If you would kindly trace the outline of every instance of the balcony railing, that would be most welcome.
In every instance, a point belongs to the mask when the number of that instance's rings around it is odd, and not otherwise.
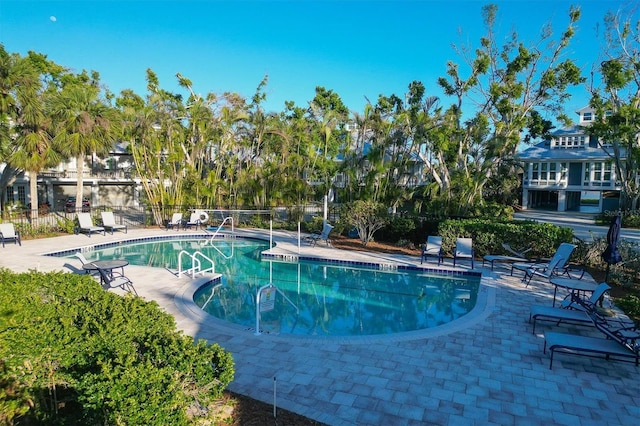
[[[95,170],[93,171],[89,170],[83,172],[83,178],[88,179],[96,178],[99,179],[132,179],[134,176],[132,172],[127,170]],[[68,170],[64,171],[45,171],[38,174],[39,178],[68,179],[77,179],[78,175],[77,170]]]

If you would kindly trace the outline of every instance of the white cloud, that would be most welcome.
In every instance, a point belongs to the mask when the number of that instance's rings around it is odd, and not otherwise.
[[[50,21],[54,22],[58,21],[57,20],[56,16],[53,16],[53,15],[49,17]]]

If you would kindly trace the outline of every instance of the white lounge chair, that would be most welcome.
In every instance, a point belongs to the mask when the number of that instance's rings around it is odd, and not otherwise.
[[[427,240],[422,250],[421,257],[421,265],[425,259],[426,260],[428,256],[432,256],[437,257],[439,266],[443,259],[442,240],[442,236],[428,236]]]
[[[104,226],[106,230],[110,230],[113,235],[115,230],[123,229],[127,234],[127,226],[122,224],[116,224],[113,212],[101,212],[102,221]]]
[[[457,238],[455,247],[454,252],[453,265],[455,266],[458,259],[471,259],[471,268],[474,269],[474,254],[473,247],[472,238]]]
[[[576,325],[593,326],[593,321],[582,305],[578,300],[571,301],[563,308],[554,307],[545,305],[535,305],[531,307],[529,322],[533,321],[533,332],[535,335],[536,321],[549,321],[557,324],[564,323]],[[603,282],[598,285],[590,298],[585,302],[594,307],[599,300],[611,287],[607,284]]]
[[[79,229],[78,227],[79,232],[87,233],[90,238],[92,232],[103,232],[103,235],[106,235],[105,228],[101,226],[95,226],[89,213],[78,213],[77,216],[79,224]]]
[[[545,278],[550,278],[559,275],[563,275],[567,273],[566,264],[577,245],[566,243],[562,243],[558,248],[553,256],[548,263],[512,263],[511,276],[515,270],[523,271],[525,274],[521,281],[525,282],[528,285],[533,276],[539,276]]]
[[[325,222],[323,229],[321,233],[313,233],[306,238],[307,241],[314,246],[316,245],[318,241],[325,241],[326,245],[331,247],[331,240],[329,239],[329,235],[334,227],[331,225]]]
[[[186,229],[192,227],[196,227],[196,230],[204,223],[202,219],[202,213],[200,212],[193,212],[195,213],[191,213],[190,218],[184,225],[185,230]]]
[[[175,227],[178,231],[182,225],[182,213],[174,213],[171,220],[167,223],[166,229],[174,228]]]
[[[15,230],[13,223],[0,223],[0,238],[2,242],[2,246],[5,247],[5,242],[9,242],[12,241],[17,244],[21,246],[21,239],[18,231]]]

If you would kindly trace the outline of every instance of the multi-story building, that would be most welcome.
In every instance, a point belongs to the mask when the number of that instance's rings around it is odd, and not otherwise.
[[[588,135],[585,128],[592,124],[596,114],[592,108],[586,107],[577,111],[579,118],[578,124],[560,129],[554,132],[549,140],[544,141],[519,153],[518,158],[524,163],[522,208],[527,209],[546,209],[558,211],[572,211],[594,213],[617,209],[619,205],[621,188],[615,169],[611,155],[607,153],[608,145],[606,141],[598,141]]]
[[[83,174],[83,181],[84,197],[89,201],[91,206],[134,207],[139,205],[142,188],[140,180],[135,175],[131,155],[126,152],[126,143],[117,144],[112,152],[104,158],[91,155],[86,157]],[[37,174],[39,205],[46,203],[57,211],[62,211],[68,198],[76,196],[77,178],[77,159],[73,158],[66,162],[61,163],[56,167]],[[18,175],[12,185],[7,188],[5,199],[5,204],[27,206],[31,204],[31,197],[29,193],[29,174],[24,172]]]

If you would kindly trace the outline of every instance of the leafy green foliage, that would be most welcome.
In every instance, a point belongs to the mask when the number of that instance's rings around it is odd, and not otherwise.
[[[216,344],[208,345],[203,341],[194,343],[192,338],[176,331],[173,319],[156,305],[131,296],[123,297],[104,291],[91,277],[60,273],[40,273],[16,274],[0,269],[0,333],[3,337],[0,355],[7,368],[1,380],[12,380],[34,400],[34,407],[26,416],[47,424],[187,424],[195,411],[202,420],[213,414],[207,409],[234,377],[232,356]]]
[[[359,200],[345,206],[340,216],[344,218],[344,222],[351,224],[358,230],[358,234],[363,246],[366,246],[369,241],[373,239],[375,232],[385,226],[389,219],[387,210],[383,204],[370,201],[363,201]]]
[[[481,219],[468,219],[464,220],[447,220],[440,223],[438,233],[443,239],[443,250],[450,255],[455,245],[456,238],[461,237],[473,238],[474,251],[477,256],[483,256],[487,254],[507,254],[501,244],[506,243],[517,249],[532,248],[528,253],[532,258],[543,257],[551,257],[555,252],[559,244],[563,242],[571,242],[573,238],[573,232],[571,228],[563,228],[547,223],[539,223],[528,221],[520,221],[506,222]]]

